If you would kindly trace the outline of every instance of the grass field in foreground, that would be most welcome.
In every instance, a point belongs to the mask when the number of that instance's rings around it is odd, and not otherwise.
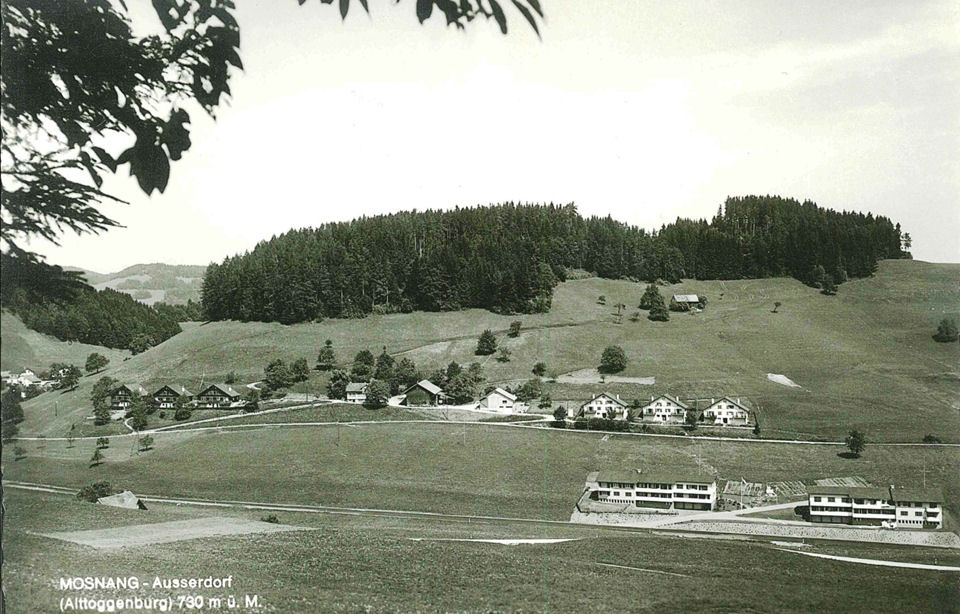
[[[552,527],[347,516],[280,514],[283,523],[315,527],[319,530],[252,537],[210,538],[104,552],[42,537],[35,532],[71,529],[113,527],[224,513],[184,507],[155,506],[146,512],[105,508],[53,495],[7,492],[8,529],[3,532],[6,602],[12,612],[47,612],[56,610],[59,598],[79,594],[57,590],[59,577],[92,576],[181,577],[234,576],[234,594],[258,594],[264,610],[281,613],[382,611],[677,612],[872,612],[888,610],[891,603],[904,612],[952,612],[960,597],[956,573],[883,568],[814,559],[774,549],[769,543],[685,538],[580,527]],[[948,552],[884,547],[861,550],[858,546],[822,544],[814,551],[956,566],[960,557]],[[579,538],[566,543],[518,546],[452,541],[411,541],[479,537],[511,538],[524,537]],[[86,597],[124,597],[129,591],[84,591]],[[176,591],[144,589],[136,593],[144,597],[173,595]],[[227,594],[224,589],[189,590],[207,597]],[[259,518],[259,512],[230,514]]]
[[[35,442],[27,442],[28,457],[14,462],[4,455],[5,478],[78,487],[103,478],[139,493],[218,499],[317,504],[567,520],[582,489],[588,472],[602,468],[680,469],[696,472],[698,454],[705,472],[717,471],[724,479],[756,481],[800,480],[857,475],[879,485],[918,486],[925,470],[927,482],[943,487],[947,506],[956,516],[960,510],[960,449],[950,448],[868,446],[860,459],[838,457],[845,447],[640,437],[477,424],[401,424],[315,427],[260,428],[218,432],[156,434],[155,450],[129,458],[130,442],[113,441],[104,465],[88,469],[89,449],[65,450],[63,442],[45,442],[41,452]]]
[[[663,293],[699,293],[709,297],[708,309],[698,314],[674,314],[668,323],[614,321],[611,306],[622,301],[632,313],[644,288],[639,283],[591,278],[559,284],[550,313],[521,316],[499,315],[477,309],[455,312],[398,314],[285,326],[274,323],[219,322],[185,326],[184,332],[125,362],[115,361],[105,375],[151,387],[163,382],[180,382],[188,386],[221,379],[234,370],[242,382],[261,379],[264,366],[273,358],[314,360],[324,339],[332,339],[340,362],[348,362],[361,348],[411,357],[426,373],[453,360],[463,363],[480,360],[490,383],[527,379],[535,362],[545,361],[551,375],[597,366],[603,347],[615,343],[624,346],[630,362],[622,376],[655,376],[656,386],[566,386],[551,392],[554,399],[585,399],[608,387],[628,400],[668,392],[687,397],[710,398],[728,394],[747,398],[758,408],[764,437],[806,437],[842,439],[851,428],[860,428],[874,441],[919,441],[928,433],[947,441],[960,441],[960,344],[938,344],[930,338],[942,316],[960,316],[960,265],[884,260],[875,277],[844,283],[836,296],[825,296],[793,279],[690,281],[662,288]],[[79,390],[63,395],[47,393],[25,404],[24,434],[63,435],[71,424],[90,414],[88,395],[96,378],[84,377]],[[473,355],[477,335],[489,327],[513,353],[510,363]],[[803,387],[791,389],[767,380],[766,373],[785,374]],[[524,322],[519,338],[507,338],[504,331],[515,318]],[[315,373],[307,388],[323,392],[323,378]],[[607,296],[607,305],[596,304],[599,294]],[[783,304],[772,314],[774,300]]]

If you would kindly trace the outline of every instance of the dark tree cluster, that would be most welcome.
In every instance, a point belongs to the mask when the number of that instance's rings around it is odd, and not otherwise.
[[[331,317],[361,317],[371,313],[453,310],[478,306],[499,313],[529,313],[549,310],[555,283],[565,280],[567,269],[581,269],[606,278],[677,282],[683,277],[725,279],[790,275],[809,283],[815,267],[820,266],[836,281],[873,274],[878,259],[908,257],[901,249],[902,232],[885,217],[824,210],[814,204],[779,197],[730,198],[712,221],[680,220],[654,233],[607,218],[582,218],[574,206],[509,204],[444,211],[404,212],[296,230],[260,243],[251,251],[209,266],[204,279],[202,304],[206,319],[292,323]]]
[[[13,258],[2,255],[2,289],[0,295],[1,305],[20,317],[28,328],[50,335],[64,341],[75,341],[114,348],[142,350],[159,343],[181,331],[178,320],[170,314],[138,302],[126,294],[111,289],[97,290],[78,281],[75,276],[56,267]]]

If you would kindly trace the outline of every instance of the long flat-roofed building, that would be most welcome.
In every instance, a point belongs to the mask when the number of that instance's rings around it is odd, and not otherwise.
[[[938,529],[942,528],[942,511],[943,495],[939,489],[925,489],[888,487],[815,486],[808,489],[809,517],[812,522],[895,527]]]
[[[695,473],[673,472],[639,469],[641,470],[608,470],[589,473],[585,486],[590,493],[590,498],[601,502],[627,504],[642,507],[675,510],[701,510],[708,511],[715,508],[717,497],[717,485],[714,477]]]

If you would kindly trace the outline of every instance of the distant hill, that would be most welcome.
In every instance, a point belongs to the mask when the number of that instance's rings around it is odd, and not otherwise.
[[[631,321],[645,284],[592,277],[558,284],[550,312],[514,317],[476,308],[450,312],[373,315],[363,319],[335,319],[292,325],[230,321],[183,325],[183,332],[124,362],[114,362],[104,375],[152,386],[171,381],[190,386],[221,380],[234,371],[239,385],[262,379],[264,366],[275,357],[290,361],[305,356],[313,365],[323,340],[332,339],[339,365],[348,365],[358,351],[365,349],[412,359],[425,375],[453,361],[464,364],[480,360],[488,383],[502,385],[529,379],[535,363],[544,361],[549,377],[595,367],[606,345],[621,344],[629,358],[623,377],[655,377],[654,386],[610,382],[584,385],[546,383],[554,402],[568,407],[606,389],[628,400],[668,392],[688,399],[740,395],[758,409],[763,437],[842,439],[853,427],[864,431],[870,441],[919,441],[928,433],[953,442],[960,441],[960,347],[931,340],[941,317],[960,317],[960,265],[886,259],[875,276],[843,283],[837,296],[827,296],[791,278],[714,281],[687,280],[661,288],[664,295],[696,293],[710,299],[704,312],[672,313],[670,322]],[[89,414],[89,393],[96,378],[83,378],[79,390],[58,396],[47,393],[26,403],[22,432],[60,435]],[[513,351],[509,362],[474,355],[478,336],[485,328],[495,331],[499,343]],[[794,389],[768,380],[767,373],[782,374],[802,386]],[[305,389],[324,391],[325,375],[314,371]],[[516,339],[505,336],[512,320],[522,320],[522,330]],[[628,306],[620,324],[614,316],[617,302]],[[59,417],[54,420],[54,402],[59,399]],[[606,296],[606,305],[598,304],[598,295]]]
[[[117,272],[104,274],[86,270],[76,267],[63,267],[67,270],[81,272],[88,283],[98,289],[110,288],[130,295],[135,299],[147,305],[163,302],[173,305],[183,305],[190,301],[199,302],[203,277],[206,267],[197,265],[172,265],[160,263],[132,265]]]

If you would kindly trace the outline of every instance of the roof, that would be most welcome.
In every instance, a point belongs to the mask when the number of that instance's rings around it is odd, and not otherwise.
[[[715,402],[710,405],[707,409],[709,409],[722,402],[727,402],[733,404],[737,406],[745,411],[750,412],[750,408],[744,403],[740,400],[736,400],[728,396],[724,396]]]
[[[913,502],[944,503],[944,497],[942,491],[937,488],[905,488],[891,487],[892,500],[899,502]]]
[[[442,393],[442,389],[438,387],[428,380],[422,380],[408,388],[405,392],[406,393],[413,389],[418,387],[422,388],[432,394],[436,395]]]
[[[112,390],[111,395],[116,394],[120,389],[125,388],[132,393],[134,393],[142,396],[147,394],[146,390],[143,386],[139,384],[122,383]]]
[[[581,409],[587,405],[593,402],[602,397],[606,397],[622,407],[626,409],[626,404],[609,393],[604,392],[595,396],[591,399],[585,403],[581,404]]]
[[[689,406],[685,403],[679,400],[679,398],[671,396],[668,394],[664,394],[654,398],[648,403],[644,407],[650,406],[658,400],[665,399],[676,404],[679,407],[685,409],[689,409]]]
[[[192,396],[192,393],[183,386],[178,384],[166,384],[158,388],[154,393],[155,395],[160,393],[166,388],[168,388],[175,392],[176,394],[186,396]]]
[[[517,396],[501,388],[498,387],[486,395],[488,397],[493,394],[496,393],[506,398],[511,401],[517,401]]]
[[[350,382],[346,388],[346,392],[355,392],[362,393],[366,391],[370,383],[364,382]]]
[[[146,509],[140,499],[130,491],[122,491],[124,492],[104,497],[98,498],[97,502],[101,504],[116,507],[131,509]]]
[[[222,392],[228,396],[240,396],[240,394],[233,389],[230,385],[224,384],[211,384],[202,390],[199,394],[203,394],[214,388],[215,388]]]
[[[700,302],[698,295],[694,294],[676,294],[671,298],[676,302],[691,302],[695,303]]]
[[[632,483],[654,483],[667,484],[684,483],[711,484],[715,482],[715,477],[708,475],[699,475],[693,472],[688,473],[679,471],[664,471],[639,469],[641,470],[608,470],[597,472],[596,482]]]

